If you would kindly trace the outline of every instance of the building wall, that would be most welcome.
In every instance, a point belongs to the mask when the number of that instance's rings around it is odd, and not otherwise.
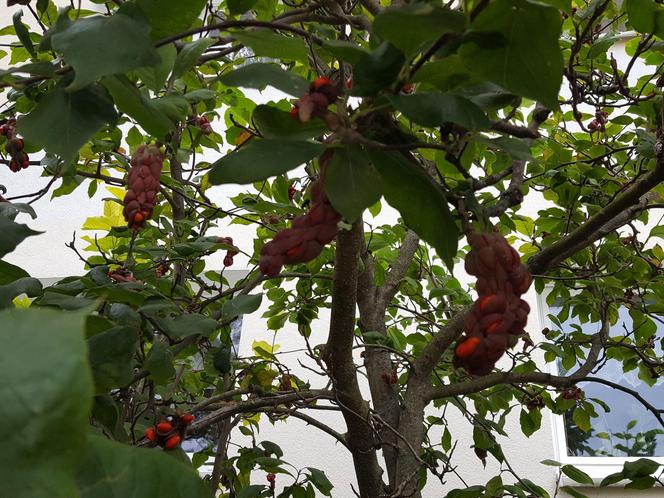
[[[33,205],[39,217],[31,222],[25,214],[20,220],[45,233],[28,239],[13,253],[8,256],[8,261],[26,268],[34,277],[51,278],[83,273],[82,263],[64,244],[71,242],[74,231],[79,236],[85,233],[79,229],[87,217],[101,214],[101,200],[109,194],[101,187],[91,199],[87,196],[87,181],[70,195],[50,200],[49,193]],[[334,496],[342,498],[354,496],[349,485],[355,481],[350,455],[329,436],[305,425],[301,420],[291,419],[287,423],[279,422],[273,425],[267,422],[262,424],[261,437],[281,445],[285,453],[285,459],[298,467],[309,466],[323,469],[335,485]],[[521,434],[517,409],[513,417],[509,417],[505,430],[511,436],[501,441],[505,453],[515,471],[543,486],[553,494],[556,488],[557,474],[554,468],[538,463],[545,459],[559,458],[553,430],[554,420],[550,413],[545,411],[541,430],[528,439]],[[472,426],[457,412],[448,410],[448,419],[459,442],[454,461],[459,473],[469,485],[485,483],[497,470],[490,458],[485,470],[472,450]],[[47,180],[41,177],[41,167],[32,167],[18,174],[13,174],[6,168],[0,168],[0,183],[8,188],[8,196],[30,193],[44,186]],[[249,354],[254,340],[271,340],[272,333],[267,331],[260,311],[245,318],[240,354]],[[250,252],[254,230],[250,227],[232,225],[218,230],[218,235],[232,236],[238,245]],[[618,489],[593,491],[582,489],[590,497],[640,498],[661,496],[661,491],[633,491]],[[291,323],[278,333],[276,341],[283,351],[300,349],[302,344],[296,329]],[[430,480],[424,494],[426,498],[442,497],[451,489],[462,486],[461,480],[451,474],[445,485]],[[214,187],[208,192],[212,199],[223,207],[231,207],[229,197],[240,192],[241,188],[236,186]],[[315,378],[297,363],[304,358],[300,353],[282,355],[296,374],[316,382]],[[543,318],[541,313],[533,312],[527,329],[536,341],[542,339]],[[322,316],[312,333],[311,344],[325,343],[328,324],[327,316]],[[542,197],[535,193],[527,198],[522,213],[532,216],[545,205]],[[343,432],[343,422],[338,414],[330,412],[316,412],[320,419]],[[247,93],[260,102],[281,98],[278,93],[269,90],[263,93],[252,91]],[[368,221],[376,225],[397,220],[395,212],[385,208],[377,219]],[[0,9],[0,27],[11,24],[11,16],[19,6],[9,9]],[[208,258],[208,268],[221,267],[222,254]],[[533,309],[538,310],[537,297],[532,289],[525,297]],[[240,255],[236,259],[236,269],[248,268],[248,261]],[[615,53],[619,59],[624,57],[619,46]],[[27,23],[31,17],[26,13],[24,19]],[[85,243],[80,241],[77,245],[81,249]],[[458,273],[463,274],[463,268],[457,268]],[[0,67],[7,61],[0,61]]]

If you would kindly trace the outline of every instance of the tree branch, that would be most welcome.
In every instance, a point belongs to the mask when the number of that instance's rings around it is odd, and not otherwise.
[[[363,238],[362,221],[354,222],[352,230],[339,232],[337,243],[329,335],[324,350],[323,359],[329,369],[346,424],[348,431],[349,448],[352,454],[361,497],[372,498],[378,496],[383,487],[382,472],[377,459],[373,431],[369,423],[369,406],[363,398],[357,379],[356,366],[352,357],[352,350],[355,333],[355,323],[360,254],[362,249]]]

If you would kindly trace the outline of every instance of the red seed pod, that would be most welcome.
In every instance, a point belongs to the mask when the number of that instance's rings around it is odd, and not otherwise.
[[[334,85],[333,84],[332,82],[329,78],[325,77],[319,77],[313,81],[311,85],[310,90],[310,91],[314,92],[317,91],[324,86]]]
[[[227,253],[225,257],[224,258],[223,263],[224,267],[229,267],[233,265],[234,261],[233,256]]]
[[[169,422],[164,422],[166,421],[156,424],[157,433],[164,434],[171,432],[173,429],[173,425]]]
[[[291,184],[288,188],[288,197],[289,201],[292,201],[295,196],[297,192],[297,189],[292,185]]]
[[[481,341],[480,337],[470,337],[459,344],[456,348],[455,353],[457,357],[462,358],[470,357],[477,348]]]
[[[128,223],[129,227],[136,229],[142,228],[147,220],[151,218],[160,184],[160,178],[164,157],[158,147],[143,145],[137,149],[132,158],[127,180],[128,190],[123,202],[124,206],[123,214]]]
[[[164,448],[167,449],[173,449],[179,446],[181,442],[181,438],[179,435],[175,434],[168,438],[164,444]]]
[[[153,442],[156,441],[157,437],[154,427],[148,427],[145,431],[145,435],[146,439]]]
[[[192,414],[188,413],[183,415],[180,417],[181,422],[185,425],[189,425],[194,421],[194,417]]]

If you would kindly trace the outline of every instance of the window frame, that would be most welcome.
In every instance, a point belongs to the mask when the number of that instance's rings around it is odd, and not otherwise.
[[[642,457],[572,456],[568,455],[567,441],[564,416],[551,412],[551,430],[553,439],[554,459],[564,465],[567,464],[575,466],[589,475],[595,484],[599,484],[607,476],[621,471],[625,462],[635,461]],[[553,328],[553,325],[549,318],[550,309],[547,303],[547,298],[552,289],[552,285],[547,284],[541,293],[536,293],[537,312],[539,321],[541,327]],[[561,375],[556,362],[552,362],[545,365],[544,371],[553,375]],[[561,478],[561,484],[576,487],[585,487],[563,474]],[[664,456],[646,457],[664,466]],[[622,487],[622,484],[613,484],[614,487]]]

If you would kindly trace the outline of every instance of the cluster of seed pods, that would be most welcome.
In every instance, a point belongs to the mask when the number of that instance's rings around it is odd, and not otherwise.
[[[323,117],[327,112],[328,106],[334,103],[338,98],[338,91],[330,79],[326,77],[319,77],[311,83],[309,91],[296,102],[290,113],[293,118],[303,123],[310,121],[313,117]]]
[[[11,159],[8,165],[12,172],[18,172],[22,169],[28,168],[29,164],[29,157],[24,151],[25,146],[23,139],[16,137],[16,119],[12,118],[0,125],[0,136],[4,136],[8,139],[5,145],[5,150]]]
[[[147,428],[145,432],[146,439],[165,449],[169,450],[179,447],[184,437],[186,431],[186,427],[194,421],[194,415],[187,413],[176,416],[169,416],[159,422],[153,426]]]
[[[318,179],[312,186],[310,195],[311,199],[310,209],[307,213],[293,219],[291,227],[278,232],[272,240],[263,246],[259,265],[262,273],[267,276],[275,276],[280,272],[284,264],[295,264],[313,260],[321,253],[325,245],[335,239],[338,231],[338,223],[342,218],[331,205],[323,189],[324,175],[325,169],[333,154],[332,150],[327,150],[320,158],[320,175]]]
[[[127,185],[128,189],[124,199],[124,205],[123,214],[130,228],[137,230],[141,229],[147,220],[151,218],[154,208],[157,203],[157,195],[160,185],[160,177],[163,165],[164,155],[156,145],[141,145],[132,156]]]
[[[515,345],[519,335],[523,334],[530,308],[528,304],[519,297],[526,292],[531,282],[531,276],[526,266],[521,263],[519,255],[507,242],[501,234],[494,232],[481,234],[475,233],[468,237],[471,249],[465,260],[465,268],[468,273],[477,277],[476,289],[479,295],[465,319],[464,332],[455,349],[454,362],[455,366],[464,368],[473,375],[487,375],[507,349]]]

